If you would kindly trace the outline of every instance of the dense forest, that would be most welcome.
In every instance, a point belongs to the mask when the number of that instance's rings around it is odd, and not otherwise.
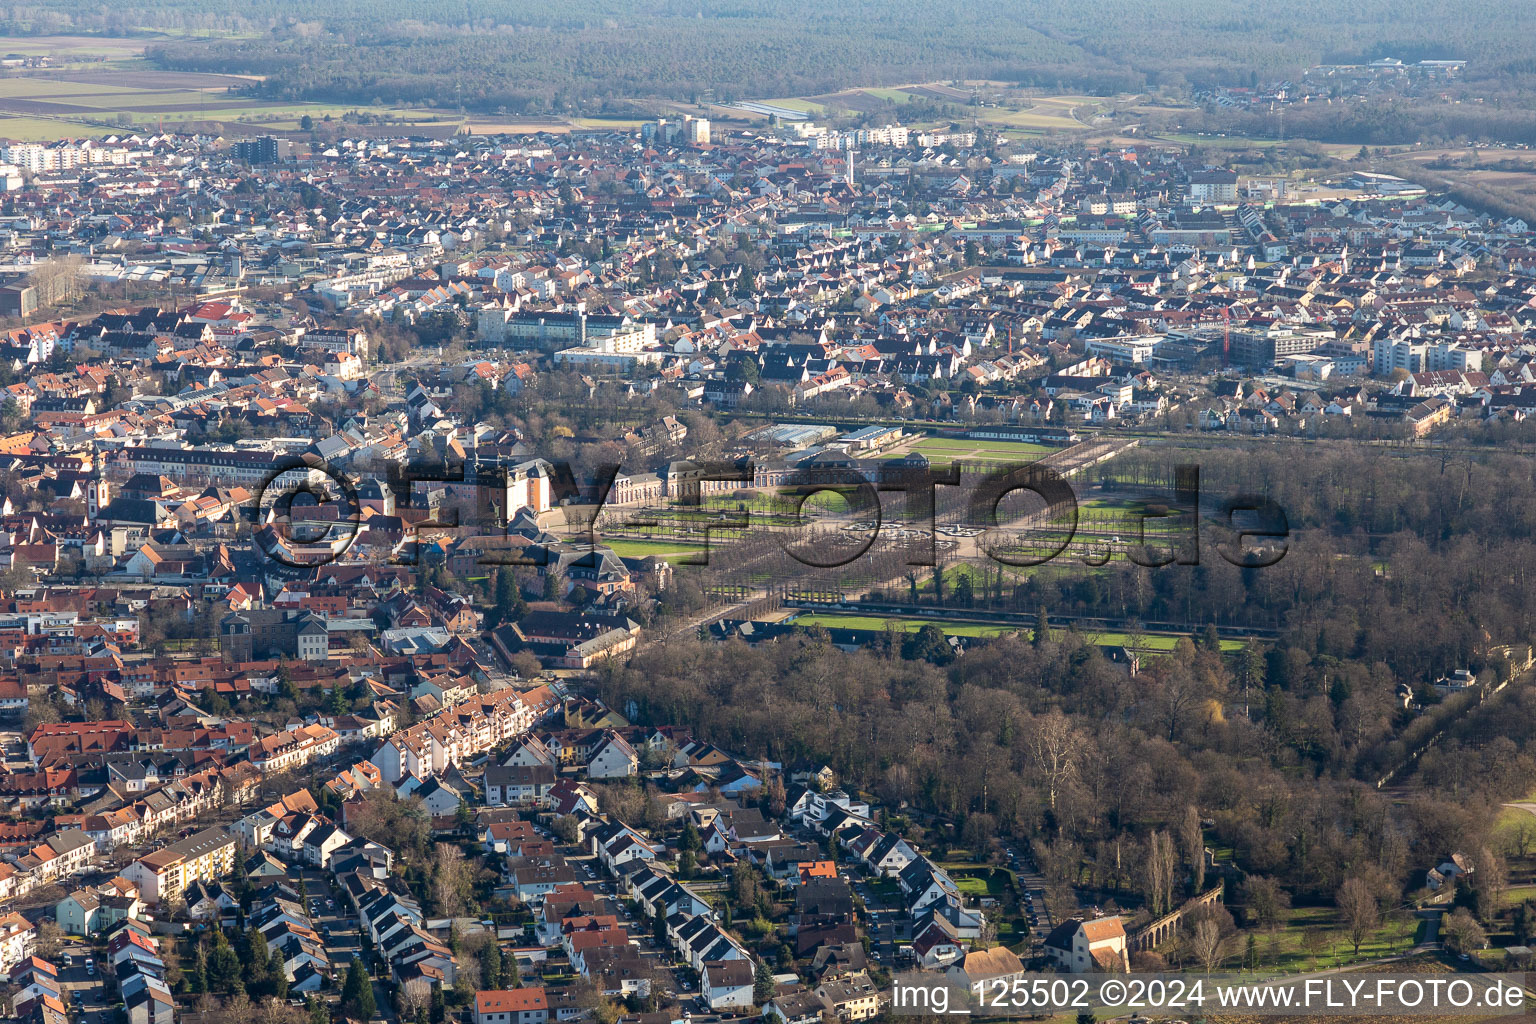
[[[1401,98],[1332,103],[1291,104],[1284,108],[1283,119],[1274,110],[1243,110],[1214,107],[1197,111],[1182,111],[1150,117],[1146,123],[1155,127],[1264,138],[1300,138],[1326,142],[1379,146],[1417,143],[1454,144],[1469,141],[1494,141],[1529,144],[1536,143],[1536,113],[1530,108],[1529,97],[1536,78],[1524,75],[1507,77],[1499,85],[1501,103],[1447,102]],[[1480,87],[1469,83],[1456,89],[1467,94]]]
[[[1423,870],[1453,851],[1500,850],[1490,828],[1500,801],[1523,795],[1536,764],[1536,691],[1520,681],[1480,706],[1472,693],[1442,698],[1429,683],[1454,667],[1468,667],[1487,680],[1511,677],[1492,649],[1534,638],[1536,471],[1527,457],[1454,452],[1404,454],[1341,444],[1198,452],[1207,493],[1259,490],[1287,509],[1294,533],[1288,557],[1267,569],[1239,570],[1212,556],[1197,567],[1052,566],[1024,583],[1019,632],[954,653],[947,645],[898,640],[853,653],[838,650],[815,628],[765,647],[672,640],[604,673],[602,695],[645,721],[685,723],[715,742],[793,764],[827,762],[861,788],[957,822],[959,843],[1003,833],[1042,846],[1042,863],[1083,864],[1085,875],[1061,878],[1117,892],[1138,891],[1141,864],[1159,834],[1178,836],[1194,806],[1245,878],[1305,900],[1326,900],[1349,877],[1363,877],[1388,905],[1423,885]],[[1210,629],[1129,674],[1071,628],[1029,629],[1055,613],[1257,624],[1279,629],[1278,638],[1224,654]],[[1145,466],[1112,464],[1104,476],[1119,487],[1177,457],[1144,448]],[[1415,763],[1406,754],[1442,727],[1446,735]],[[1405,709],[1398,685],[1406,684],[1423,711]],[[1376,782],[1398,768],[1390,794]]]
[[[16,36],[52,33],[167,34],[151,53],[166,68],[266,75],[258,90],[273,97],[463,106],[488,111],[594,110],[635,97],[737,99],[818,93],[850,86],[976,77],[1102,93],[1292,77],[1315,63],[1395,56],[1407,59],[1474,56],[1486,71],[1524,72],[1536,10],[1482,0],[1447,6],[1420,0],[1315,0],[1301,5],[1270,0],[1114,0],[1087,6],[1065,0],[997,0],[938,7],[909,0],[858,0],[837,6],[794,0],[747,4],[716,0],[523,4],[502,0],[426,5],[400,0],[339,0],[319,6],[287,0],[170,0],[88,8],[61,0],[37,0],[0,9],[0,30]]]

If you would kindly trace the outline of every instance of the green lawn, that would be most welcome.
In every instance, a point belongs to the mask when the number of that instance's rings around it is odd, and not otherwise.
[[[1033,636],[1033,630],[1025,622],[1032,622],[1032,617],[1022,616],[1018,625],[984,623],[918,618],[889,618],[871,615],[810,613],[800,615],[793,621],[798,625],[820,625],[825,627],[883,631],[888,621],[904,632],[915,632],[929,624],[937,625],[946,635],[970,637],[997,637],[1016,631],[1026,638]],[[1144,654],[1171,653],[1181,636],[1167,634],[1142,634],[1141,645]],[[1121,632],[1084,632],[1085,640],[1097,646],[1131,646],[1131,635]],[[1240,652],[1244,647],[1244,641],[1225,639],[1220,642],[1224,653]],[[1054,635],[1064,635],[1064,630],[1053,630]]]
[[[1078,505],[1080,511],[1112,511],[1116,512],[1133,511],[1139,511],[1145,507],[1145,503],[1126,499],[1115,499],[1098,497],[1085,500],[1079,500]]]
[[[975,565],[968,562],[959,562],[945,567],[942,571],[946,597],[952,597],[956,585],[963,578],[969,578],[974,591],[979,597],[982,593],[984,578]],[[933,595],[933,570],[925,570],[918,577],[918,595]]]
[[[1141,641],[1143,650],[1155,653],[1170,653],[1182,637],[1173,635],[1159,634],[1142,634]],[[1130,646],[1131,638],[1130,634],[1117,632],[1093,632],[1083,634],[1090,638],[1093,643],[1100,646]],[[1246,642],[1240,640],[1222,639],[1220,643],[1222,653],[1231,653],[1243,650]]]
[[[1018,463],[1031,463],[1037,461],[1040,456],[1058,450],[1052,447],[1021,442],[1002,445],[995,442],[970,442],[945,439],[931,439],[918,442],[909,449],[895,452],[888,458],[899,458],[910,452],[917,452],[926,457],[935,468],[946,468],[957,461]]]
[[[765,105],[803,112],[810,114],[824,114],[827,108],[821,104],[800,98],[781,98],[757,101]]]
[[[883,630],[890,621],[906,632],[914,632],[929,624],[936,624],[947,635],[979,637],[1003,635],[1017,630],[1027,637],[1034,631],[1025,624],[1031,617],[1022,616],[1018,625],[979,623],[939,619],[881,617],[870,615],[812,613],[799,616],[795,621],[800,624],[817,624],[832,628],[843,628],[867,630]],[[1142,650],[1152,653],[1171,653],[1181,636],[1166,634],[1143,634],[1140,639]],[[1131,646],[1131,635],[1123,632],[1084,632],[1085,638],[1099,646]],[[1245,645],[1240,640],[1222,640],[1223,652],[1241,651]],[[1061,636],[1065,631],[1058,629],[1054,633]]]
[[[1354,954],[1345,926],[1334,907],[1301,907],[1290,910],[1285,926],[1273,935],[1258,937],[1262,970],[1296,972],[1334,967],[1404,953],[1416,939],[1420,921],[1411,914],[1400,912],[1388,915],[1382,926],[1361,944],[1358,956]],[[1320,949],[1309,951],[1305,940],[1309,933],[1323,936],[1325,940]]]
[[[1001,899],[1008,888],[1009,873],[1002,869],[995,869],[984,866],[951,869],[946,866],[948,872],[961,892],[973,896],[988,896]]]
[[[702,549],[702,545],[684,542],[647,541],[629,540],[604,541],[618,556],[636,558],[655,555],[663,557],[665,561],[674,564],[688,559]]]
[[[1001,461],[1015,460],[1029,462],[1036,461],[1038,456],[1060,450],[1051,446],[1022,442],[975,441],[945,438],[928,438],[916,443],[911,449],[930,457],[935,456],[954,458],[963,457]]]
[[[1493,827],[1493,832],[1500,845],[1512,846],[1519,829],[1523,826],[1536,826],[1536,815],[1522,808],[1505,806],[1501,808]],[[1511,803],[1515,802],[1536,804],[1536,792],[1532,792]],[[1536,851],[1536,843],[1532,843],[1532,849]]]
[[[1005,625],[959,623],[935,620],[909,619],[887,619],[882,617],[815,613],[798,617],[794,620],[796,625],[819,625],[831,628],[842,628],[879,631],[884,630],[888,621],[895,623],[897,628],[906,632],[916,632],[928,624],[937,624],[946,635],[970,637],[994,637],[1004,635],[1018,628]]]
[[[793,489],[787,487],[780,490],[759,490],[753,498],[734,498],[727,495],[708,496],[698,507],[715,512],[737,512],[741,511],[788,515],[792,515],[797,508],[817,508],[832,512],[844,512],[848,507],[848,501],[841,490],[829,488],[812,492],[805,496],[802,504],[799,494],[792,493]],[[856,488],[848,487],[847,492],[854,492]]]

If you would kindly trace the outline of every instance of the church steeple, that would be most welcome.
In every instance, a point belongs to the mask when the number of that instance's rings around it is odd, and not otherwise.
[[[93,441],[92,447],[90,476],[86,496],[87,515],[90,522],[95,523],[102,510],[110,503],[109,487],[103,472],[102,455]]]

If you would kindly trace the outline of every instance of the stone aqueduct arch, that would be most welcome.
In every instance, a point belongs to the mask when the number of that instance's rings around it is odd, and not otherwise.
[[[1215,887],[1187,901],[1178,908],[1149,923],[1130,936],[1128,943],[1128,951],[1133,952],[1154,950],[1175,935],[1184,915],[1199,907],[1208,905],[1220,899],[1224,891],[1224,883],[1218,883]]]

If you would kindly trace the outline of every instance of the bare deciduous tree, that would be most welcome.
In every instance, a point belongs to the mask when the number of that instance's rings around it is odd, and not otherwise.
[[[471,892],[473,883],[473,868],[465,860],[462,850],[453,844],[443,843],[434,847],[432,889],[433,899],[439,914],[449,917],[458,916],[463,910],[467,895]]]
[[[1441,927],[1441,932],[1445,946],[1452,952],[1469,954],[1485,945],[1487,940],[1486,933],[1473,915],[1465,908],[1459,908],[1444,917]]]
[[[1354,955],[1358,956],[1361,943],[1380,923],[1380,912],[1376,898],[1369,885],[1362,878],[1352,877],[1344,881],[1336,896],[1336,903],[1346,926],[1347,933],[1353,948]]]
[[[1206,918],[1198,923],[1191,941],[1191,951],[1207,973],[1212,973],[1220,961],[1223,942],[1220,926],[1213,920]]]
[[[1522,815],[1515,828],[1510,842],[1516,855],[1522,859],[1527,856],[1536,840],[1536,816]]]
[[[1053,709],[1045,715],[1035,718],[1030,727],[1029,744],[1030,755],[1046,782],[1049,807],[1054,813],[1060,788],[1071,779],[1076,770],[1076,757],[1081,747],[1081,739],[1065,716],[1057,709]]]
[[[1172,893],[1177,861],[1177,856],[1172,836],[1158,829],[1150,835],[1144,869],[1146,895],[1152,914],[1159,915],[1169,912],[1172,904]]]
[[[1204,836],[1199,813],[1195,806],[1191,805],[1186,808],[1180,823],[1180,839],[1186,861],[1190,869],[1194,888],[1197,893],[1203,889],[1205,871]]]
[[[227,1024],[256,1024],[257,1008],[243,992],[239,992],[225,999],[220,1016]]]
[[[37,930],[35,950],[38,957],[45,960],[53,960],[60,950],[63,937],[63,930],[58,924],[45,920],[39,924]]]
[[[1478,898],[1478,908],[1484,920],[1492,920],[1502,907],[1503,898],[1508,886],[1508,869],[1503,858],[1485,846],[1480,848],[1475,858],[1471,881]]]
[[[1280,925],[1282,916],[1289,904],[1289,898],[1274,879],[1266,876],[1252,875],[1244,882],[1246,898],[1246,923],[1271,932]]]

